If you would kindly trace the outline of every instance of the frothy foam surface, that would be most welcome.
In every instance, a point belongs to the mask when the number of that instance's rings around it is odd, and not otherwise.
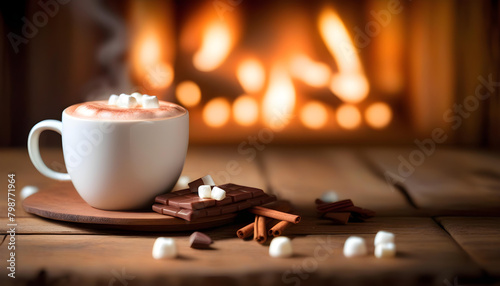
[[[66,114],[80,118],[110,120],[133,120],[156,119],[170,118],[179,116],[186,113],[185,109],[175,104],[163,101],[159,101],[159,108],[149,108],[138,107],[132,108],[120,107],[113,105],[109,105],[107,101],[91,101],[70,106],[66,110]]]

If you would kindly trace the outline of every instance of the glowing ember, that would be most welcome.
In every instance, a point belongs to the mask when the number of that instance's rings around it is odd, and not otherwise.
[[[265,80],[265,73],[264,68],[258,60],[254,59],[244,60],[238,67],[237,70],[237,77],[239,81],[245,92],[249,93],[253,93],[257,92],[261,90],[264,84]]]
[[[258,118],[258,106],[257,102],[254,98],[249,96],[244,95],[237,98],[233,104],[233,116],[236,122],[244,126],[249,126],[256,123]]]
[[[322,87],[327,86],[329,81],[331,77],[331,71],[329,67],[325,64],[320,62],[315,62],[305,55],[298,55],[292,59],[291,66],[291,70],[293,77],[294,77],[313,87]]]
[[[330,9],[325,9],[321,14],[318,23],[321,35],[328,49],[338,65],[339,74],[333,77],[330,86],[331,91],[344,101],[352,103],[356,103],[361,101],[368,95],[369,89],[369,85],[364,75],[363,69],[355,47],[342,21],[336,13]]]
[[[226,99],[222,97],[218,97],[211,100],[206,104],[203,110],[203,114],[202,114],[204,121],[208,126],[215,127],[220,127],[224,125],[228,122],[230,115],[230,104]]]
[[[195,106],[200,102],[201,98],[201,92],[199,86],[195,83],[191,81],[184,81],[180,83],[179,83],[176,88],[176,96],[178,100],[183,106],[190,107]]]
[[[361,121],[361,115],[359,111],[355,106],[347,104],[343,104],[337,109],[336,116],[339,125],[344,128],[347,129],[354,129],[358,127],[360,125]]]
[[[379,102],[371,105],[366,109],[365,114],[365,118],[368,124],[372,127],[377,129],[381,129],[387,126],[390,122],[392,118],[392,112],[390,107],[385,103]]]
[[[211,71],[217,68],[226,58],[229,53],[232,45],[231,35],[228,26],[221,21],[215,21],[207,27],[203,36],[202,44],[199,50],[194,54],[193,63],[196,68],[201,71]]]
[[[272,68],[269,79],[269,84],[264,96],[263,103],[263,116],[265,121],[270,127],[281,128],[285,126],[290,120],[295,104],[295,90],[291,79],[283,67],[277,65]]]
[[[324,127],[328,119],[328,115],[327,110],[323,103],[315,101],[311,101],[302,107],[300,115],[300,119],[305,126],[311,129],[318,129]]]

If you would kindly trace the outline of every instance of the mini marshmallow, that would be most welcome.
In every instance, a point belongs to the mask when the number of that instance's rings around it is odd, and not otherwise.
[[[28,197],[38,192],[38,187],[29,185],[22,188],[20,194],[21,199],[23,200]]]
[[[142,105],[142,99],[143,95],[137,92],[135,92],[130,95],[135,98],[138,104],[138,105]]]
[[[202,185],[198,187],[198,194],[200,198],[204,199],[208,199],[212,198],[212,190],[210,185]],[[225,197],[225,194],[224,195]]]
[[[363,256],[367,255],[367,247],[364,239],[360,237],[354,236],[350,236],[345,242],[343,252],[345,257],[352,257]]]
[[[117,104],[119,97],[118,95],[114,94],[113,94],[109,97],[108,104],[111,105],[117,105]]]
[[[160,106],[158,100],[156,96],[151,96],[144,94],[142,97],[142,107],[145,108],[159,108]]]
[[[292,246],[291,241],[288,237],[280,236],[281,237],[276,237],[271,241],[269,249],[269,255],[272,257],[278,258],[282,258],[291,257],[293,254],[293,250]]]
[[[381,258],[394,257],[396,254],[396,247],[394,243],[390,242],[386,242],[384,243],[380,243],[375,246],[375,250],[374,253],[377,258]]]
[[[122,107],[132,108],[137,106],[138,105],[137,100],[133,97],[129,95],[123,94],[121,94],[117,102],[117,106]]]
[[[207,185],[214,186],[216,185],[212,177],[210,176],[212,175],[207,175],[201,178],[204,184]]]
[[[323,193],[321,197],[321,200],[327,203],[331,203],[339,201],[338,200],[338,194],[336,192],[332,191],[327,191]]]
[[[395,237],[393,233],[385,231],[379,231],[376,235],[374,240],[374,244],[375,246],[381,243],[394,243],[394,237]]]
[[[218,201],[223,200],[226,196],[226,192],[222,189],[218,187],[214,187],[211,192],[211,198],[214,199]]]
[[[192,180],[188,177],[190,176],[180,176],[178,180],[176,185],[178,186],[176,187],[183,188],[188,188],[188,183]]]
[[[153,246],[152,255],[154,259],[176,258],[177,254],[177,248],[175,240],[172,238],[161,237],[157,238]]]

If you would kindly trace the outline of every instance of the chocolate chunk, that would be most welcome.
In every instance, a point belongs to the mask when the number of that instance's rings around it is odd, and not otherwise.
[[[218,186],[226,191],[226,198],[220,201],[212,199],[203,199],[189,189],[187,189],[167,194],[161,195],[155,198],[156,204],[151,208],[156,212],[181,218],[190,221],[205,217],[219,216],[225,214],[234,213],[251,207],[265,204],[271,202],[276,201],[276,197],[265,194],[261,189],[254,188],[233,184],[227,184]],[[201,178],[197,180],[203,181]]]
[[[194,232],[190,237],[189,242],[190,240],[190,247],[193,248],[202,249],[206,249],[210,247],[210,246],[213,242],[211,238],[207,235],[203,233],[199,232]]]
[[[215,184],[211,176],[209,175],[207,175],[203,177],[195,180],[189,183],[188,182],[189,190],[190,188],[191,192],[196,193],[198,192],[198,187],[202,185],[211,185],[211,186],[215,185]]]

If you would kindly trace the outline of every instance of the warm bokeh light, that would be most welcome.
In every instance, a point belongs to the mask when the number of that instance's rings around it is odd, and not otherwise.
[[[360,125],[361,121],[361,115],[359,111],[355,106],[347,104],[343,104],[337,109],[336,114],[337,121],[339,125],[340,126],[346,129],[354,129],[358,127]]]
[[[346,102],[355,103],[362,101],[368,95],[369,89],[369,85],[365,77],[361,62],[358,56],[358,52],[349,35],[346,28],[337,13],[330,9],[324,9],[320,16],[318,24],[321,35],[327,47],[337,64],[339,74],[334,77],[330,85],[331,90],[341,99]]]
[[[314,61],[305,55],[298,55],[293,58],[291,62],[291,70],[292,76],[296,78],[313,87],[322,87],[327,86],[331,77],[331,70],[326,64],[319,62]]]
[[[259,92],[262,88],[264,84],[265,80],[265,71],[262,63],[255,59],[249,59],[240,63],[237,69],[237,78],[239,82],[243,88],[247,93],[252,93]]]
[[[184,81],[180,83],[179,83],[176,88],[176,96],[178,100],[183,106],[190,107],[195,106],[200,102],[201,98],[201,91],[199,87],[195,82],[191,81]]]
[[[293,110],[294,110],[296,98],[295,91],[291,78],[283,67],[277,65],[272,68],[270,75],[268,87],[265,93],[263,101],[263,116],[265,121],[268,126],[278,128],[282,128],[290,121]]]
[[[157,94],[161,97],[166,89],[172,84],[174,77],[174,72],[172,60],[175,56],[175,37],[173,36],[172,3],[161,1],[129,1],[129,21],[127,29],[130,33],[126,35],[131,38],[127,40],[118,40],[123,36],[120,28],[120,33],[116,34],[112,45],[106,45],[105,49],[100,50],[101,56],[108,55],[103,60],[108,61],[112,51],[115,51],[114,55],[121,55],[124,51],[131,50],[126,53],[130,58],[126,61],[130,64],[130,72],[133,79],[133,83],[138,91],[151,94]],[[126,41],[130,43],[129,49],[123,45],[122,41]],[[102,50],[106,53],[101,54]]]
[[[253,97],[242,95],[235,100],[233,104],[233,116],[236,122],[241,125],[245,126],[249,126],[256,123],[258,118],[258,106],[257,102]]]
[[[303,124],[307,127],[311,129],[318,129],[324,127],[328,119],[328,113],[326,108],[324,104],[320,102],[316,101],[311,101],[303,106],[300,113],[300,118]]]
[[[193,63],[196,68],[201,71],[211,71],[217,68],[226,58],[232,47],[231,34],[229,28],[225,22],[216,20],[207,26],[204,32],[201,46],[197,52],[193,55]]]
[[[215,127],[220,127],[224,125],[228,122],[230,115],[230,105],[226,98],[219,97],[211,100],[206,104],[203,110],[203,117],[204,121],[208,126]]]
[[[137,53],[133,60],[135,71],[141,79],[140,83],[145,84],[148,88],[157,89],[162,89],[167,87],[172,83],[174,76],[174,71],[171,65],[163,60],[161,49],[161,44],[158,35],[152,30],[144,35],[138,42],[135,49],[136,53]]]
[[[385,127],[389,124],[392,119],[392,111],[388,104],[380,102],[378,102],[371,105],[366,109],[365,114],[365,118],[367,123],[372,127],[377,129],[381,129]]]
[[[356,103],[362,101],[367,95],[369,91],[369,84],[367,80],[364,76],[357,74],[334,74],[331,80],[330,86],[330,90],[340,98],[343,102]]]

